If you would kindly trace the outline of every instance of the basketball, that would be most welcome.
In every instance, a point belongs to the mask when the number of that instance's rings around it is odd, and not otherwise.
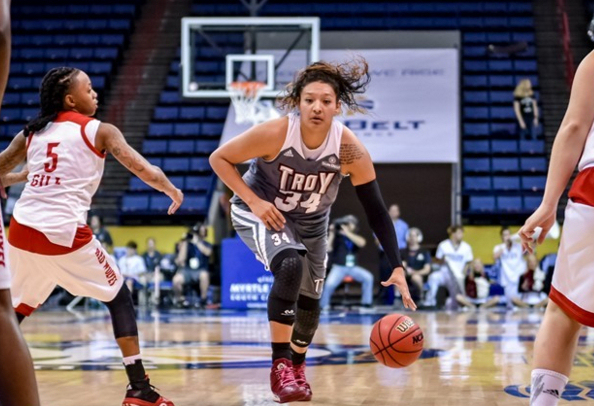
[[[402,368],[408,366],[417,360],[422,352],[424,339],[422,330],[410,317],[399,314],[392,314],[384,317],[374,324],[370,337],[370,346],[373,354],[377,361],[386,366],[393,368]]]

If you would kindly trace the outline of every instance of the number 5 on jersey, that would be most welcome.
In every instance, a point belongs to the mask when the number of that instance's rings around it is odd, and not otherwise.
[[[47,162],[44,164],[44,168],[46,172],[50,173],[56,170],[58,162],[58,157],[57,153],[56,153],[52,150],[57,147],[61,143],[48,143],[47,148],[47,158],[51,158],[51,162]]]
[[[53,185],[60,185],[60,177],[53,177],[49,175],[41,174],[34,174],[32,178],[30,183],[31,187],[41,187]],[[58,159],[58,155],[54,150],[60,143],[48,143],[47,148],[47,158],[51,158],[51,162],[44,162],[44,168],[45,172],[49,173],[53,172],[57,169]]]

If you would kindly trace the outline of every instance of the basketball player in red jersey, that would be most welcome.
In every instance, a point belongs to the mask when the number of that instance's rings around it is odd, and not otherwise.
[[[37,385],[33,368],[32,360],[26,344],[22,336],[11,304],[10,287],[9,263],[7,257],[7,249],[4,234],[3,223],[0,219],[0,406],[18,406],[25,405],[36,406],[40,405]],[[11,43],[10,0],[0,0],[0,102],[3,98],[9,74]],[[3,177],[2,182],[5,186],[9,186],[7,179]],[[22,181],[22,179],[13,179],[17,181]],[[0,161],[0,167],[4,163]],[[8,175],[14,177],[13,173]]]
[[[537,243],[542,243],[555,222],[559,200],[577,165],[579,172],[569,191],[569,199],[565,212],[565,220],[549,297],[549,303],[534,344],[534,350],[530,406],[556,406],[568,381],[572,366],[579,336],[583,326],[594,327],[594,280],[592,272],[594,267],[594,99],[592,92],[594,81],[594,52],[590,52],[579,65],[575,76],[567,110],[553,145],[545,191],[542,202],[535,212],[527,220],[519,232],[524,250],[532,252],[536,227],[542,227]]]
[[[105,303],[111,315],[115,336],[122,353],[129,382],[123,406],[173,406],[172,402],[164,398],[151,386],[141,360],[136,320],[131,295],[116,264],[94,237],[86,221],[92,198],[101,181],[106,153],[110,152],[129,170],[155,189],[164,193],[173,200],[168,213],[173,214],[183,201],[183,193],[173,185],[159,168],[150,164],[126,142],[121,132],[114,126],[92,118],[97,109],[97,96],[86,73],[77,69],[63,67],[50,70],[43,79],[40,90],[41,112],[14,139],[6,150],[0,153],[0,176],[26,158],[29,173],[26,186],[15,206],[11,222],[8,246],[11,263],[12,302],[20,322],[45,301],[57,284],[74,295],[92,297]]]

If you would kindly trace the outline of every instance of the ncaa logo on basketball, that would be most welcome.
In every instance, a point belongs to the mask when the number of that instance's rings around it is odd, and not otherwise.
[[[424,338],[423,334],[422,332],[417,335],[413,337],[413,345],[416,344],[418,344],[422,342]]]

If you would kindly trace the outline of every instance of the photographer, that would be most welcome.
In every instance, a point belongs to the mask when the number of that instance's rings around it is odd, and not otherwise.
[[[374,276],[368,270],[356,265],[356,254],[358,250],[366,245],[366,239],[356,233],[358,222],[357,218],[352,215],[348,215],[335,221],[329,228],[328,244],[330,255],[332,259],[332,267],[326,279],[321,301],[321,305],[322,309],[328,309],[330,305],[330,300],[334,291],[342,282],[345,277],[349,276],[362,284],[362,294],[361,305],[362,309],[372,309],[373,287]]]
[[[207,303],[207,294],[210,282],[209,265],[209,258],[212,252],[212,248],[211,244],[205,241],[208,230],[206,225],[202,224],[196,224],[184,237],[178,244],[176,262],[178,269],[173,278],[173,286],[175,303],[183,307],[188,307],[190,304],[186,297],[188,293],[199,285],[200,293],[200,306],[205,307]]]

